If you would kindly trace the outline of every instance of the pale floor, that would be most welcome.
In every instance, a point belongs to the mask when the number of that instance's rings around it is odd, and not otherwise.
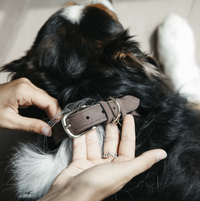
[[[65,0],[0,0],[0,66],[22,56],[30,47],[39,29],[48,18],[65,3],[68,2]],[[165,17],[171,13],[176,13],[187,20],[193,29],[196,41],[196,59],[199,66],[200,66],[200,14],[200,0],[113,0],[115,9],[117,10],[119,18],[125,28],[130,28],[131,35],[136,35],[136,40],[140,42],[142,50],[150,54],[152,49],[150,40],[157,26],[162,22]],[[0,83],[7,81],[7,74],[0,74]],[[75,2],[81,3],[86,2],[83,0],[78,0]]]

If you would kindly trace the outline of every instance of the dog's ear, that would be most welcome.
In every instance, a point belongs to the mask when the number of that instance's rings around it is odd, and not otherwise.
[[[160,68],[157,63],[154,59],[144,54],[139,50],[138,51],[134,51],[129,49],[128,50],[124,49],[123,51],[116,52],[114,55],[114,59],[124,63],[126,67],[127,66],[130,70],[132,68],[133,71],[137,73],[144,73],[151,79],[153,79],[155,77],[160,77],[165,76],[161,73]]]
[[[15,60],[5,65],[1,68],[0,72],[7,72],[11,73],[9,75],[13,81],[14,80],[22,77],[27,77],[26,75],[28,70],[29,71],[33,68],[30,63],[31,62],[26,62],[26,57],[22,57],[22,58]]]
[[[137,42],[133,40],[133,36],[130,36],[128,30],[124,30],[124,31],[120,33],[113,38],[112,38],[111,42],[106,45],[104,54],[107,55],[112,55],[112,57],[115,63],[120,64],[129,70],[133,72],[142,75],[146,74],[145,75],[152,79],[155,77],[163,77],[163,75],[158,65],[154,59],[150,57],[146,54],[141,51]]]

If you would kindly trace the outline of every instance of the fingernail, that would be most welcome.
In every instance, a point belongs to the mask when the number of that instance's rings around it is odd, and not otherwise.
[[[48,127],[43,127],[42,130],[42,134],[46,136],[49,136],[49,138],[52,134],[52,132],[50,128]]]
[[[157,160],[158,163],[159,161],[165,159],[167,157],[167,153],[164,151],[162,151],[156,154]]]

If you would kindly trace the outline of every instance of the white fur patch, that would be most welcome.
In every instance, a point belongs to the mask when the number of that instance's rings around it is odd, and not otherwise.
[[[83,11],[85,7],[85,5],[71,5],[73,6],[69,6],[65,8],[64,8],[61,14],[61,16],[62,16],[73,23],[74,25],[75,23],[79,24],[83,15]]]
[[[65,169],[70,163],[72,158],[72,151],[73,147],[72,144],[72,140],[68,138],[68,139],[64,140],[59,148],[57,152],[48,154],[43,152],[37,145],[27,144],[23,144],[18,152],[15,153],[14,157],[11,162],[13,169],[13,178],[15,181],[15,187],[17,192],[18,198],[27,199],[38,199],[44,196],[49,190],[53,182],[61,171]]]
[[[116,14],[116,12],[114,8],[113,7],[111,2],[107,0],[88,0],[87,3],[88,4],[92,4],[90,3],[94,4],[98,4],[99,3],[103,5]]]
[[[175,88],[177,90],[188,98],[189,101],[200,102],[200,69],[196,63],[195,58],[195,43],[192,29],[189,25],[186,20],[175,14],[171,14],[170,16],[166,18],[164,22],[159,26],[158,33],[158,48],[159,58],[160,62],[164,65],[165,69],[165,73],[171,78]]]

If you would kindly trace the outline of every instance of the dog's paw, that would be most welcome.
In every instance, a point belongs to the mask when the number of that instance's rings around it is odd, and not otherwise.
[[[186,20],[175,14],[170,14],[158,28],[158,47],[159,59],[166,68],[166,71],[171,70],[167,68],[174,68],[178,65],[181,65],[187,63],[185,62],[189,63],[194,62],[194,50],[195,52],[194,38],[192,30],[186,21]]]
[[[158,28],[158,48],[157,46],[158,52],[159,60],[163,65],[165,69],[165,73],[171,78],[174,85],[175,89],[179,91],[183,94],[187,96],[189,100],[196,101],[200,102],[200,92],[198,92],[200,88],[200,69],[197,65],[195,59],[195,44],[194,39],[193,32],[186,20],[175,14],[170,14]]]

